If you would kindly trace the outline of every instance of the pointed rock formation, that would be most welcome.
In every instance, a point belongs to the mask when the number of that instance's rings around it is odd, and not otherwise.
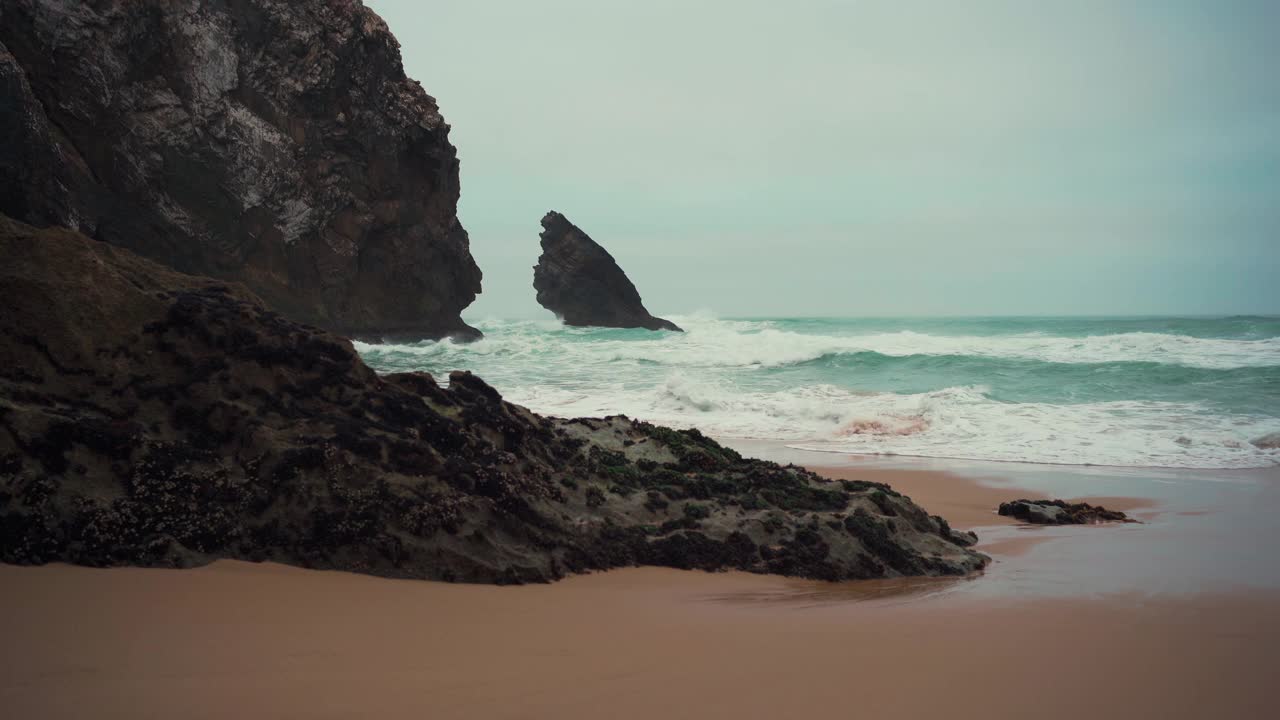
[[[542,219],[541,247],[543,251],[534,270],[534,286],[539,304],[553,312],[568,325],[682,331],[679,327],[667,320],[652,316],[646,309],[636,288],[609,253],[560,213],[551,210]]]
[[[375,13],[354,0],[247,0],[207,3],[190,0],[106,0],[92,3],[55,0],[4,0],[0,13],[0,212],[38,226],[65,226],[178,270],[242,282],[277,310],[296,320],[355,336],[478,336],[458,316],[480,290],[481,273],[470,254],[468,235],[456,218],[460,165],[435,100],[403,72],[398,42]]]

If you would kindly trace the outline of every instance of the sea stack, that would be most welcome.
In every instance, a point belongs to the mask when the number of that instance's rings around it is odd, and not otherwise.
[[[375,12],[350,0],[245,0],[228,4],[139,0],[135,2],[69,3],[58,0],[5,0],[0,9],[0,212],[37,227],[63,226],[184,272],[241,282],[273,308],[292,319],[358,338],[478,336],[459,316],[480,290],[481,273],[470,253],[468,235],[456,217],[460,164],[435,100],[404,73],[398,43]]]
[[[673,322],[650,315],[634,285],[608,252],[559,212],[550,211],[542,219],[541,247],[543,251],[534,270],[534,286],[538,303],[553,312],[568,325],[682,331]]]

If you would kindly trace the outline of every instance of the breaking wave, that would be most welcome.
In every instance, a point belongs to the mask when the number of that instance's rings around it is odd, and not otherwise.
[[[1222,336],[1214,336],[1211,321],[1196,319],[1195,336],[1156,332],[1132,321],[1076,320],[1069,330],[1051,320],[986,321],[982,324],[944,321],[775,320],[742,321],[690,316],[673,318],[687,333],[565,328],[552,321],[481,321],[486,339],[468,344],[356,345],[379,371],[472,369],[494,385],[510,400],[544,413],[563,416],[622,414],[726,437],[773,439],[809,450],[1051,463],[1208,468],[1256,467],[1280,464],[1280,450],[1258,448],[1249,441],[1280,430],[1280,334],[1259,333],[1259,321],[1226,319]]]

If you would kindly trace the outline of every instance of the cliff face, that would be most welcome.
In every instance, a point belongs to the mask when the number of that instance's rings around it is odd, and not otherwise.
[[[297,320],[358,336],[478,334],[458,318],[480,289],[481,274],[470,254],[467,234],[456,218],[459,162],[434,99],[403,73],[397,42],[379,17],[356,0],[112,0],[90,3],[49,0],[4,0],[0,10],[0,212],[36,225],[60,225],[128,249],[178,270],[242,282],[276,309]]]
[[[967,573],[982,568],[987,558],[967,548],[975,541],[881,484],[828,481],[801,469],[746,459],[693,431],[675,431],[621,418],[552,420],[503,401],[497,392],[469,373],[453,373],[445,389],[423,372],[377,376],[343,338],[286,320],[237,284],[179,274],[126,251],[61,228],[38,230],[0,216],[0,486],[0,562],[191,566],[218,558],[264,560],[398,576],[481,582],[545,581],[582,570],[637,564],[709,569],[729,568],[826,579]]]
[[[542,219],[541,247],[543,251],[534,270],[534,286],[538,303],[553,312],[568,325],[681,331],[679,327],[667,320],[652,316],[644,306],[636,288],[609,253],[560,213],[551,210]]]

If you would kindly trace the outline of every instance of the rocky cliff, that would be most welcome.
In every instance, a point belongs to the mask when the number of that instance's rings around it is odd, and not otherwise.
[[[423,372],[378,376],[359,359],[348,340],[283,318],[240,285],[185,275],[63,228],[40,230],[0,217],[0,416],[0,562],[165,565],[187,566],[219,558],[243,558],[407,577],[483,582],[546,581],[572,572],[634,564],[760,572],[828,579],[968,573],[982,568],[987,558],[967,548],[975,541],[882,484],[828,481],[799,468],[746,459],[693,431],[675,431],[618,417],[571,420],[544,418],[502,400],[497,392],[469,373],[453,373],[444,389]]]
[[[288,317],[358,337],[476,335],[458,316],[480,290],[481,274],[470,254],[467,234],[456,218],[459,162],[435,100],[403,73],[398,44],[379,17],[356,0],[108,0],[90,3],[55,0],[3,0],[0,17],[0,212],[39,226],[62,225],[186,272],[239,281]]]
[[[542,253],[534,270],[534,286],[538,303],[553,312],[568,325],[681,331],[679,327],[667,320],[652,316],[645,307],[634,285],[608,252],[560,213],[552,211],[543,216],[541,239]]]

